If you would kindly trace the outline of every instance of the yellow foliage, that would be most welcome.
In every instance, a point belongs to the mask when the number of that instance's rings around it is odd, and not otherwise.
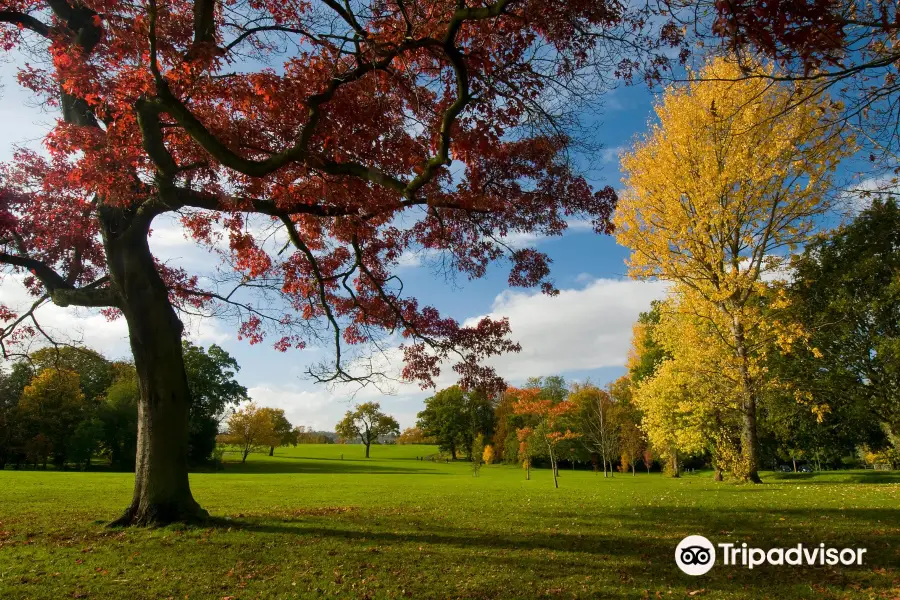
[[[236,411],[229,417],[227,433],[217,437],[217,442],[239,446],[244,461],[250,452],[273,446],[280,445],[280,437],[275,430],[271,409],[258,407],[255,403],[251,402],[242,409]]]
[[[19,404],[23,411],[39,415],[49,408],[53,410],[70,409],[83,405],[84,397],[80,385],[80,376],[74,371],[66,369],[48,368],[40,372],[24,389]]]
[[[622,161],[625,187],[615,215],[617,241],[633,250],[628,260],[629,275],[636,278],[656,278],[674,282],[684,309],[712,322],[721,333],[732,333],[739,327],[747,335],[777,337],[780,344],[789,345],[804,334],[795,326],[775,326],[771,318],[763,318],[754,300],[770,292],[766,282],[782,276],[791,250],[807,241],[815,228],[815,215],[827,210],[834,169],[840,160],[853,152],[854,144],[831,125],[836,108],[826,97],[786,110],[796,98],[793,86],[776,84],[764,78],[742,79],[742,71],[728,59],[716,58],[685,86],[669,88],[656,108],[659,121]],[[787,302],[781,294],[770,294],[770,310],[779,310]],[[635,329],[636,351],[640,352],[641,327]]]
[[[654,374],[635,388],[633,395],[635,403],[642,411],[642,427],[651,443],[666,462],[677,462],[679,457],[711,450],[719,467],[734,472],[743,471],[735,457],[740,454],[738,430],[740,425],[740,363],[728,346],[717,334],[709,320],[698,318],[678,304],[680,296],[672,296],[662,306],[660,323],[653,327],[651,333],[653,340],[665,349],[671,357],[662,363]]]
[[[622,160],[625,187],[615,217],[617,241],[632,250],[627,266],[633,278],[657,278],[674,283],[660,326],[653,328],[654,339],[672,355],[634,394],[645,415],[644,427],[651,441],[664,457],[677,460],[677,452],[694,452],[710,445],[735,474],[754,471],[755,449],[744,449],[743,466],[732,456],[737,441],[733,431],[736,411],[753,409],[765,372],[762,350],[770,340],[784,347],[806,338],[800,325],[781,323],[772,317],[787,302],[768,282],[782,275],[791,251],[806,242],[815,230],[815,217],[827,209],[833,173],[840,160],[854,152],[854,143],[832,125],[838,109],[826,96],[793,106],[798,89],[763,78],[744,78],[740,69],[729,59],[715,58],[685,86],[669,88],[655,110],[659,120]],[[635,326],[633,363],[641,352],[648,334],[643,325]]]
[[[761,274],[778,274],[786,259],[771,252],[803,244],[815,225],[812,216],[826,209],[833,171],[841,159],[852,154],[853,145],[828,124],[835,116],[835,108],[826,97],[785,111],[796,98],[792,86],[775,84],[765,78],[743,79],[737,64],[717,57],[686,86],[669,88],[655,110],[659,121],[622,161],[626,188],[619,201],[615,219],[617,240],[634,251],[627,264],[633,277],[657,277],[691,286],[712,303],[735,303],[761,285]]]
[[[486,464],[493,464],[495,457],[494,449],[492,445],[487,445],[484,450],[483,455],[483,462]]]

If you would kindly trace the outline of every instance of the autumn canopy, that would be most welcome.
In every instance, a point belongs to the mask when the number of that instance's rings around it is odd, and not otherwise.
[[[501,380],[479,361],[489,355],[516,350],[505,322],[487,319],[468,328],[405,295],[394,270],[405,251],[440,251],[452,269],[469,277],[482,277],[490,262],[506,257],[511,265],[509,284],[553,291],[547,256],[533,249],[511,248],[503,239],[514,232],[558,236],[571,218],[590,219],[597,232],[608,232],[616,195],[610,187],[595,192],[572,164],[574,113],[582,98],[595,98],[609,72],[632,73],[642,63],[620,57],[616,40],[637,29],[617,2],[582,0],[562,3],[540,0],[463,3],[454,1],[232,1],[4,0],[0,5],[0,47],[19,68],[19,81],[60,116],[40,149],[18,149],[15,161],[0,170],[0,259],[5,277],[19,277],[36,298],[32,311],[3,307],[2,351],[14,355],[29,337],[44,337],[36,309],[43,304],[94,307],[127,322],[142,395],[135,497],[121,524],[192,520],[205,514],[191,498],[184,459],[188,393],[181,354],[182,313],[229,315],[252,344],[268,339],[282,352],[312,343],[331,346],[333,358],[310,371],[320,381],[363,381],[379,374],[353,350],[392,335],[403,341],[404,377],[428,384],[448,358],[464,386],[498,387]],[[174,213],[189,237],[221,254],[225,274],[214,281],[156,261],[147,244],[155,218]],[[678,44],[671,30],[654,44]]]

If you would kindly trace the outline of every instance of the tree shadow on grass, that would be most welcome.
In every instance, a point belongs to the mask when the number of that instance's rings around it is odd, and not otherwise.
[[[448,473],[434,469],[424,468],[417,468],[395,465],[386,466],[377,464],[351,460],[342,461],[311,459],[291,461],[282,461],[280,456],[279,461],[252,461],[247,463],[233,462],[225,462],[223,471],[218,473],[231,474],[276,474],[280,473],[317,474],[357,474],[390,475],[448,475]]]
[[[375,546],[413,553],[415,562],[445,568],[464,563],[473,551],[488,552],[492,568],[503,566],[508,575],[550,588],[574,577],[629,587],[603,596],[636,597],[636,590],[669,588],[706,589],[709,595],[740,592],[745,597],[817,597],[822,585],[840,588],[859,585],[876,590],[892,589],[896,574],[884,576],[875,571],[900,567],[897,545],[900,540],[900,509],[778,509],[782,522],[765,511],[732,508],[642,507],[640,511],[592,513],[578,523],[578,532],[566,531],[558,510],[535,511],[532,530],[492,527],[453,527],[444,522],[422,523],[412,529],[408,515],[350,514],[343,517],[315,516],[281,519],[239,519],[226,521],[229,527],[267,534],[301,536],[345,544],[354,550]],[[674,563],[674,548],[683,537],[693,534],[706,535],[714,544],[729,542],[763,548],[794,547],[800,542],[810,549],[822,542],[831,547],[868,548],[863,566],[765,566],[752,570],[722,565],[720,558],[712,572],[700,580],[683,574]],[[790,587],[794,594],[780,593]]]
[[[778,482],[786,482],[797,481],[806,484],[829,485],[837,485],[850,483],[875,484],[900,484],[900,472],[868,471],[870,472],[829,472],[807,473],[772,473],[765,476],[763,481],[770,480]]]

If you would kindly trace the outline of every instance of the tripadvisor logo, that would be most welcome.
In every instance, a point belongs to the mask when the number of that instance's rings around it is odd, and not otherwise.
[[[721,551],[722,564],[726,566],[740,566],[752,569],[765,564],[779,566],[787,565],[792,566],[806,565],[833,566],[838,564],[847,565],[862,565],[863,555],[868,551],[863,548],[840,548],[826,547],[824,543],[809,547],[801,544],[788,548],[773,548],[768,550],[750,547],[745,543],[720,543],[716,545]],[[676,547],[675,556],[676,563],[683,572],[690,575],[702,575],[708,572],[716,562],[716,547],[707,538],[697,535],[692,535],[683,539]]]
[[[707,573],[712,567],[715,561],[715,549],[713,545],[707,538],[697,535],[692,535],[683,539],[676,548],[675,555],[676,564],[684,572],[690,575],[701,575]]]

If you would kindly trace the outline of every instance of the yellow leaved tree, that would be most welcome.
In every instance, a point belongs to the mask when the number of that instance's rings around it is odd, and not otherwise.
[[[244,463],[249,453],[266,449],[280,444],[281,439],[272,417],[273,413],[271,409],[260,407],[251,402],[241,409],[235,410],[228,420],[227,427],[227,433],[218,436],[217,441],[220,443],[238,446]]]
[[[495,459],[495,454],[493,445],[489,445],[485,446],[483,454],[482,459],[484,463],[489,465],[493,463]]]
[[[853,141],[834,125],[840,106],[823,97],[798,103],[803,94],[797,85],[776,83],[766,78],[748,78],[732,61],[716,57],[685,85],[668,89],[655,109],[658,121],[622,160],[625,190],[620,199],[615,220],[617,241],[630,248],[629,273],[633,278],[656,278],[672,282],[678,311],[702,322],[724,354],[717,360],[729,372],[735,372],[741,418],[740,457],[744,464],[736,470],[742,479],[758,482],[756,413],[762,346],[776,334],[787,344],[798,332],[787,329],[774,331],[761,301],[768,279],[782,272],[791,252],[809,239],[816,229],[816,217],[828,208],[834,170],[841,159],[853,152]],[[666,376],[696,397],[694,386],[700,376],[663,366],[654,378]],[[647,381],[643,384],[661,388],[663,383]]]
[[[642,411],[642,427],[664,462],[666,472],[673,476],[678,476],[681,459],[686,455],[710,452],[718,480],[724,470],[741,479],[747,478],[746,463],[742,458],[740,439],[742,424],[742,376],[729,345],[720,336],[709,320],[699,318],[686,309],[691,304],[681,304],[681,295],[674,295],[660,304],[659,321],[649,328],[636,329],[635,346],[640,349],[640,337],[649,335],[665,357],[651,375],[640,382],[633,393],[635,403]],[[752,375],[758,383],[762,378],[754,362]]]

